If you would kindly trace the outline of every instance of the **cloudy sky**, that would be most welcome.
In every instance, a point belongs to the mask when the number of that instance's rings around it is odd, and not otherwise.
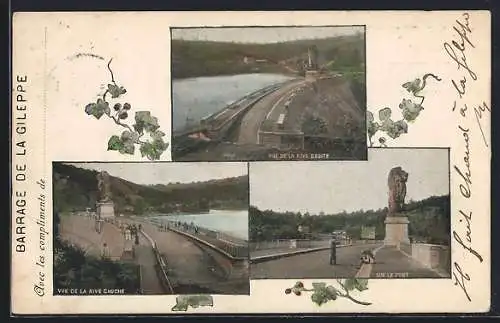
[[[165,184],[178,182],[187,183],[197,181],[204,181],[247,175],[247,163],[228,162],[222,163],[154,163],[144,162],[142,163],[64,163],[66,164],[99,171],[107,171],[110,175],[122,178],[137,184]]]
[[[406,201],[423,199],[433,195],[442,195],[449,194],[449,175],[448,150],[444,149],[369,149],[368,161],[357,161],[337,162],[333,161],[311,162],[276,162],[254,163],[250,164],[250,201],[252,205],[262,209],[271,209],[277,211],[298,211],[316,214],[322,211],[328,213],[348,212],[362,209],[366,210],[386,207],[388,202],[388,173],[394,167],[400,166],[409,174],[407,189]]]
[[[194,40],[217,41],[251,43],[268,43],[288,41],[303,39],[325,38],[334,36],[351,35],[357,32],[364,32],[364,26],[350,27],[344,27],[337,26],[333,27],[255,27],[247,28],[243,27],[233,28],[172,28],[172,39]]]

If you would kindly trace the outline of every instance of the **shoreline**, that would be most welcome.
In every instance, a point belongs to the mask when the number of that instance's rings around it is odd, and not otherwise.
[[[284,73],[264,72],[251,71],[247,73],[237,73],[209,74],[205,74],[192,76],[178,77],[172,76],[172,82],[175,81],[181,81],[194,79],[201,78],[222,77],[227,76],[234,76],[255,75],[276,75],[288,77],[300,77],[300,76],[293,73]]]

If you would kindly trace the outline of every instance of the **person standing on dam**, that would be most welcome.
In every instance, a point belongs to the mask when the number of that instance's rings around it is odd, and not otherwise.
[[[330,265],[336,265],[337,263],[337,257],[336,253],[337,245],[337,241],[335,237],[332,237],[331,241],[330,239]]]

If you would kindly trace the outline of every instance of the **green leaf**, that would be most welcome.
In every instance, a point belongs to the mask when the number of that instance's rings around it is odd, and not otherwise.
[[[320,293],[313,293],[311,296],[311,300],[319,306],[320,306],[328,302],[329,298],[324,295]]]
[[[108,92],[111,94],[112,98],[117,98],[121,95],[126,93],[126,89],[122,86],[120,86],[120,87],[114,84],[108,84]]]
[[[133,155],[135,151],[135,146],[133,142],[129,141],[125,142],[124,143],[122,149],[119,150],[120,153],[124,154],[128,154]]]
[[[379,113],[379,117],[380,121],[385,122],[385,121],[390,119],[391,115],[392,112],[390,108],[386,107],[386,108],[380,110]]]
[[[317,290],[316,289],[326,288],[326,283],[320,282],[313,282],[312,285],[313,289]]]
[[[110,137],[110,138],[108,141],[108,150],[117,151],[118,151],[123,148],[123,144],[121,140],[118,136],[114,135]]]
[[[373,122],[374,120],[374,116],[372,112],[368,111],[365,113],[367,113],[366,116],[367,123]]]
[[[156,156],[156,153],[154,147],[151,143],[147,142],[142,144],[141,143],[140,149],[141,155],[142,157],[146,157],[151,160]]]
[[[356,284],[355,288],[359,291],[367,290],[368,288],[368,279],[356,278]]]
[[[370,122],[367,127],[368,136],[371,138],[375,133],[379,130],[380,126],[378,123],[374,122]]]
[[[346,279],[344,283],[344,286],[347,291],[351,291],[355,289],[356,287],[356,279],[354,278],[348,278],[350,279]]]
[[[164,135],[165,137],[165,133],[161,132],[163,131],[157,130],[153,132],[150,135],[152,139],[161,139]]]
[[[421,88],[420,84],[421,80],[417,78],[417,79],[414,80],[410,82],[407,82],[402,85],[409,93],[415,94],[422,89]]]
[[[337,298],[338,290],[336,288],[332,286],[328,286],[327,289],[328,293],[333,300],[335,300]]]
[[[212,296],[208,295],[182,295],[176,297],[176,304],[172,307],[172,311],[187,311],[188,307],[190,306],[194,308],[197,308],[201,306],[213,306],[213,300]]]
[[[92,115],[92,111],[95,109],[96,105],[96,103],[90,103],[85,106],[85,111],[88,115]]]
[[[406,121],[413,122],[424,108],[419,104],[412,102],[411,100],[403,99],[401,103],[400,102],[399,107],[402,111],[403,117]]]
[[[156,117],[151,116],[151,113],[148,111],[139,111],[135,113],[135,118],[136,124],[135,122],[134,128],[137,132],[142,133],[144,132],[142,131],[152,132],[156,131],[159,127],[158,120]]]

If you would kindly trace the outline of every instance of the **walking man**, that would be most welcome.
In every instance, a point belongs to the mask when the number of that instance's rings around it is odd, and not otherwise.
[[[331,237],[333,238],[330,241],[330,265],[335,265],[337,264],[336,251],[337,246],[337,242],[335,237]]]

